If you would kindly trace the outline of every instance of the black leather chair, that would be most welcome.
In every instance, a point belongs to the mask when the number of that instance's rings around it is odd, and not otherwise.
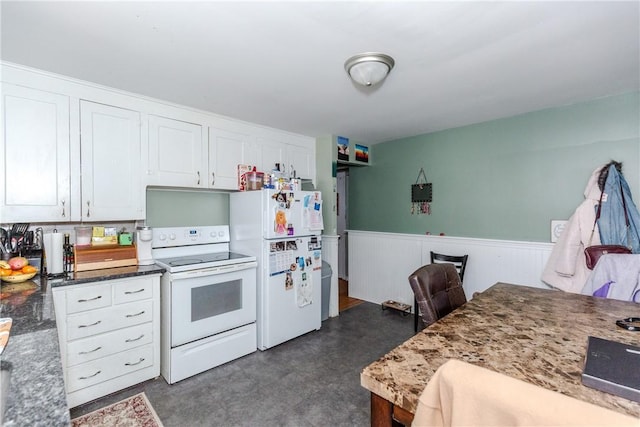
[[[448,263],[453,264],[458,274],[460,282],[462,284],[468,258],[468,255],[456,256],[437,253],[431,251],[430,254],[431,260],[431,264],[435,264]],[[417,296],[414,300],[414,331],[417,332],[418,330],[419,317],[421,317],[420,309]],[[415,296],[415,289],[414,294]],[[466,303],[466,296],[465,301]]]
[[[421,267],[409,276],[409,282],[415,296],[419,309],[420,316],[425,327],[437,321],[465,303],[467,302],[457,270],[452,263],[444,263],[440,264],[434,263]]]

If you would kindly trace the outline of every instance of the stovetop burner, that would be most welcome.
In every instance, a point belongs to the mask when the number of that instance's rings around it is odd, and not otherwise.
[[[179,227],[157,228],[153,230],[152,253],[155,262],[164,267],[171,273],[189,271],[257,261],[255,257],[240,254],[229,251],[229,228],[227,224],[223,226]]]

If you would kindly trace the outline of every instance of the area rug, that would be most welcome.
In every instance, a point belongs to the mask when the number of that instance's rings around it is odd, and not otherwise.
[[[143,392],[105,407],[79,417],[72,420],[72,427],[158,427],[163,427],[161,422],[146,396]]]

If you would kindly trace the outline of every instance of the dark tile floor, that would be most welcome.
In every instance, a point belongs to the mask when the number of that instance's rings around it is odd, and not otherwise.
[[[370,409],[369,392],[360,385],[360,373],[362,369],[413,335],[413,318],[388,310],[382,311],[379,305],[365,302],[323,322],[322,328],[263,352],[257,352],[169,386],[161,377],[78,407],[71,410],[72,419],[140,392],[144,391],[165,426],[294,426],[298,427],[351,426],[369,426]]]

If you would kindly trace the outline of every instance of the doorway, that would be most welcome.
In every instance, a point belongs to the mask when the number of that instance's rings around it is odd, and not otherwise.
[[[337,199],[336,203],[337,219],[336,229],[339,237],[338,244],[338,277],[339,279],[348,281],[348,237],[347,233],[348,227],[348,188],[349,172],[348,168],[344,168],[337,171]]]
[[[338,272],[339,294],[339,311],[343,311],[363,302],[363,301],[349,296],[348,285],[348,229],[349,225],[348,216],[348,196],[349,168],[342,168],[337,171],[337,199],[336,203],[337,217],[337,222],[336,227],[339,238],[338,243]]]

